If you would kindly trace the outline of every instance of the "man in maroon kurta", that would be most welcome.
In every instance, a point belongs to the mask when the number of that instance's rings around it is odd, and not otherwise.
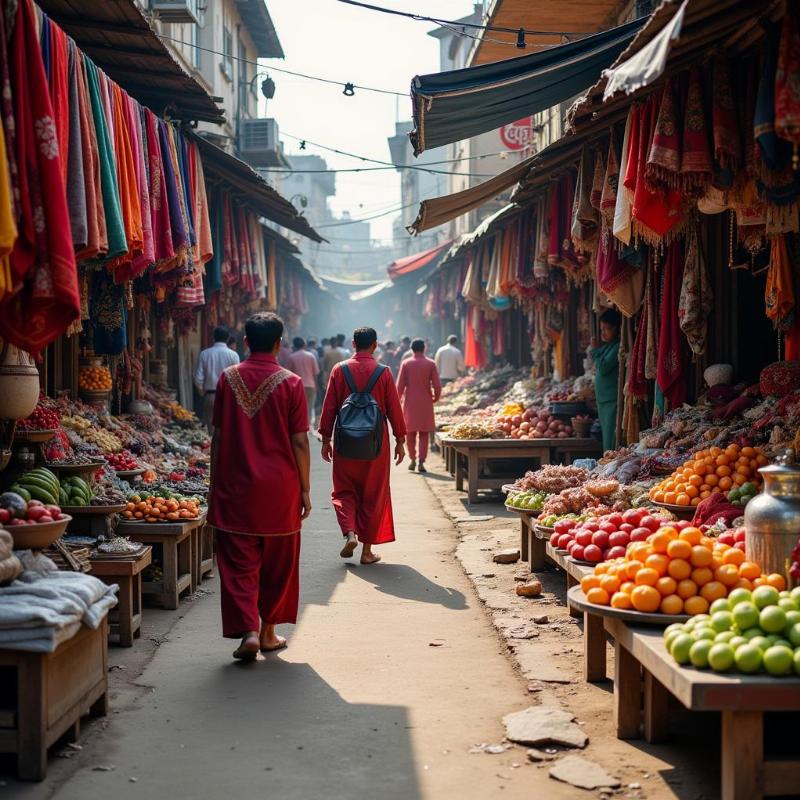
[[[371,550],[373,545],[390,542],[395,540],[390,488],[390,470],[391,466],[388,425],[385,429],[384,439],[379,456],[373,460],[358,460],[342,457],[334,452],[331,442],[338,412],[344,401],[351,393],[339,363],[332,369],[324,401],[319,431],[322,437],[322,458],[333,463],[333,503],[341,530],[346,540],[340,556],[347,558],[353,555],[359,540],[363,546],[361,564],[373,564],[381,558]],[[384,369],[371,393],[384,415],[390,422],[396,442],[394,450],[395,462],[400,465],[404,457],[406,429],[393,377],[389,369]],[[379,366],[373,356],[377,343],[377,334],[372,328],[359,328],[354,332],[353,343],[355,355],[346,362],[358,390],[364,390],[373,373]]]
[[[287,641],[276,633],[276,625],[296,622],[299,594],[299,559],[301,522],[310,514],[310,462],[307,405],[302,379],[280,366],[277,360],[284,324],[275,314],[259,313],[247,320],[245,344],[251,352],[246,361],[224,370],[217,385],[213,421],[211,490],[209,500],[209,521],[217,530],[216,545],[217,563],[220,576],[223,636],[243,639],[234,658],[254,659],[260,650],[275,650],[285,646]]]
[[[434,404],[438,401],[441,394],[441,384],[435,361],[425,356],[425,342],[421,339],[415,339],[412,344],[413,357],[403,362],[400,368],[397,384],[398,393],[401,399],[408,436],[408,450],[411,461],[408,469],[413,472],[417,465],[417,457],[419,458],[418,470],[421,474],[427,472],[424,464],[427,457],[430,433],[435,430]],[[419,449],[417,454],[417,438],[419,442]]]

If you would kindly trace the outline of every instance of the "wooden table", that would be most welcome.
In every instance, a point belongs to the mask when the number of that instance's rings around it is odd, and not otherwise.
[[[764,757],[764,712],[800,712],[800,678],[792,677],[776,678],[763,675],[720,674],[709,670],[699,670],[678,666],[663,646],[662,631],[633,626],[619,620],[606,618],[605,627],[615,640],[616,668],[614,692],[617,736],[624,739],[639,738],[643,724],[644,737],[649,742],[662,741],[667,735],[669,695],[675,696],[688,710],[722,712],[721,800],[750,800],[779,795],[796,795],[800,786],[800,758],[773,760]]]
[[[466,478],[469,503],[478,502],[480,490],[496,491],[518,475],[495,476],[485,475],[486,462],[499,459],[536,460],[539,466],[552,463],[561,463],[560,459],[570,457],[576,453],[586,453],[600,450],[597,441],[593,439],[534,439],[530,440],[508,439],[492,439],[464,440],[441,437],[439,441],[449,469],[456,479],[456,488],[460,491],[464,489],[464,482]]]
[[[71,742],[79,738],[81,717],[87,714],[104,717],[108,712],[107,647],[107,619],[95,631],[84,626],[70,639],[60,644],[53,653],[34,653],[0,648],[0,671],[7,673],[12,670],[11,685],[16,684],[14,709],[0,709],[0,753],[16,753],[19,779],[41,781],[47,776],[47,749],[66,734]]]
[[[118,606],[112,613],[116,612],[116,621],[109,621],[109,638],[115,640],[119,645],[128,647],[133,645],[134,638],[140,637],[142,617],[142,571],[152,562],[152,547],[147,546],[141,553],[130,558],[111,558],[101,554],[91,557],[91,573],[108,585],[116,583],[119,587],[118,594]]]
[[[199,560],[196,555],[199,538],[199,531],[205,523],[205,514],[198,519],[168,523],[144,523],[136,521],[121,521],[117,528],[117,534],[145,544],[161,546],[163,581],[142,580],[142,594],[168,610],[178,608],[180,595],[187,591],[194,591],[199,580]]]

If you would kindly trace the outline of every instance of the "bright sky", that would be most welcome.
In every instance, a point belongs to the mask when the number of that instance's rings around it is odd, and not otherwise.
[[[335,80],[407,93],[413,75],[439,71],[439,41],[427,35],[435,25],[354,7],[332,0],[268,0],[268,7],[287,58],[264,63]],[[387,138],[394,134],[394,121],[411,119],[411,99],[358,90],[354,97],[343,97],[341,87],[272,72],[276,85],[275,98],[269,102],[267,114],[276,119],[288,154],[300,154],[297,142],[286,135],[290,134],[342,150],[389,161]],[[336,178],[337,193],[331,204],[336,213],[348,209],[354,219],[369,216],[400,206],[400,174],[391,169],[381,172],[338,174]],[[471,13],[473,0],[376,0],[376,5],[448,19],[457,19]],[[303,153],[323,156],[331,168],[361,167],[364,163],[310,146]],[[373,238],[391,239],[394,213],[371,221]],[[348,226],[322,230],[323,235],[346,239]]]

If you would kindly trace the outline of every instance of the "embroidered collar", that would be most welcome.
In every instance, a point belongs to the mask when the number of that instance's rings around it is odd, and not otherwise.
[[[253,418],[276,388],[288,378],[292,373],[282,368],[266,377],[252,394],[248,389],[239,371],[239,364],[227,368],[224,372],[235,397],[237,404],[249,419]]]

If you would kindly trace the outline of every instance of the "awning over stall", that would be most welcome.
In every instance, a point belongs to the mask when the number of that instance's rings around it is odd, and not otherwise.
[[[432,148],[471,137],[557,105],[591,86],[598,78],[602,70],[611,65],[630,43],[646,20],[640,19],[618,27],[536,53],[482,66],[414,77],[411,88],[415,129],[410,135],[415,155]]]

